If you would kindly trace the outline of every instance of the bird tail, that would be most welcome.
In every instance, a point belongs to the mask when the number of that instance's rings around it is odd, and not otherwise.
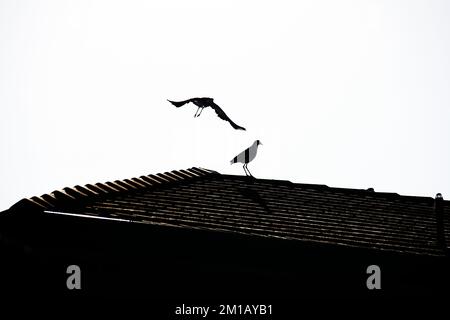
[[[238,159],[236,158],[238,158],[237,156],[233,158],[230,162],[231,165],[238,162],[237,161]]]
[[[184,101],[176,102],[177,101],[172,101],[167,99],[167,101],[174,105],[174,106],[178,108],[189,102],[188,100]]]
[[[246,131],[246,130],[245,128],[238,125],[232,121],[231,120],[230,118],[230,123],[233,128],[237,130],[242,130]]]

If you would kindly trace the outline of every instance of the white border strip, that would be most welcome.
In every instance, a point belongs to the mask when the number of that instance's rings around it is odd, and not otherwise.
[[[99,219],[103,220],[107,220],[125,222],[134,222],[131,220],[129,220],[117,218],[113,218],[97,216],[81,214],[69,213],[64,212],[48,211],[43,211],[46,213],[61,215],[73,216],[85,218]]]

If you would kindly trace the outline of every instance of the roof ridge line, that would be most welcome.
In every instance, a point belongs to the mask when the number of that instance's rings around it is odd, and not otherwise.
[[[77,185],[73,187],[68,187],[38,196],[34,196],[30,198],[24,198],[19,201],[10,207],[7,211],[19,209],[24,209],[34,211],[43,211],[63,207],[78,201],[83,201],[109,195],[133,192],[150,188],[167,185],[200,178],[214,174],[221,174],[216,171],[198,167],[192,167],[187,169],[175,170],[160,173],[144,175],[139,177],[127,178],[119,180],[84,184],[84,186]]]
[[[273,182],[281,183],[287,185],[291,184],[292,185],[299,186],[310,187],[321,190],[325,190],[345,192],[352,192],[389,197],[396,197],[407,198],[413,200],[423,200],[431,203],[435,200],[432,196],[414,195],[406,195],[395,192],[374,191],[373,188],[361,189],[354,188],[340,187],[329,186],[325,184],[304,183],[300,182],[293,182],[289,180],[280,179],[256,178],[260,181]],[[253,179],[248,177],[240,175],[226,174],[221,174],[221,176],[226,177],[239,177],[245,179]],[[444,198],[444,202],[450,202],[450,200],[445,200]]]

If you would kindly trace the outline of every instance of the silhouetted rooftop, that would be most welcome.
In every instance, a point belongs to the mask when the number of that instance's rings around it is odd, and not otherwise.
[[[163,225],[191,229],[205,229],[220,232],[240,233],[258,237],[276,238],[310,243],[357,247],[429,255],[445,255],[450,240],[450,210],[449,201],[427,197],[402,196],[395,193],[374,192],[373,190],[334,188],[323,185],[303,184],[277,180],[254,179],[243,176],[226,175],[200,168],[192,168],[135,178],[68,188],[48,194],[19,201],[9,211],[34,211],[49,214],[69,214],[92,218],[113,219],[126,222]],[[440,232],[445,234],[444,240],[439,241],[439,231],[436,201],[441,203],[444,224]]]

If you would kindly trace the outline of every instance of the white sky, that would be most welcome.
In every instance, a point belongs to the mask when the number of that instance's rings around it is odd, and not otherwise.
[[[259,138],[264,144],[249,168],[256,177],[322,184],[338,187],[365,188],[411,195],[433,196],[438,192],[450,199],[450,1],[368,1],[210,1],[110,1],[38,1],[0,0],[0,211],[7,208],[22,198],[45,193],[68,186],[119,179],[197,166],[233,174],[243,174],[242,165],[229,165],[229,160]],[[210,109],[205,109],[200,118],[193,118],[196,108],[191,105],[176,110],[166,99],[179,100],[197,96],[211,96],[236,123],[247,128],[245,132],[234,130]]]

